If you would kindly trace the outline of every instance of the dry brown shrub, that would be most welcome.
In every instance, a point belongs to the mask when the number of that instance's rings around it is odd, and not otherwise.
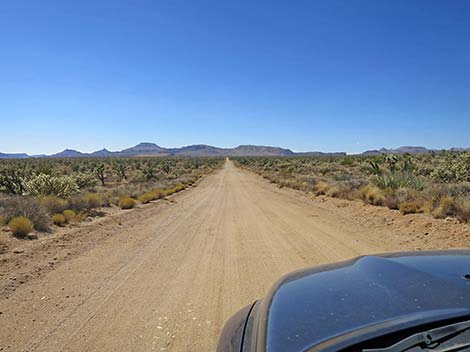
[[[399,207],[400,212],[404,215],[408,214],[419,213],[423,212],[422,207],[423,203],[415,200],[416,201],[407,201],[400,204]]]

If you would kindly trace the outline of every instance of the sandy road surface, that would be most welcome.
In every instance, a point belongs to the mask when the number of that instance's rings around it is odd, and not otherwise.
[[[223,169],[205,178],[197,187],[176,196],[173,202],[162,202],[131,211],[118,222],[111,220],[96,229],[100,234],[112,230],[113,234],[95,246],[62,262],[40,276],[27,281],[0,299],[0,351],[213,351],[223,323],[231,314],[262,295],[283,274],[301,267],[348,258],[357,255],[401,248],[396,243],[367,233],[367,225],[349,222],[326,208],[317,207],[306,198],[287,190],[279,189],[254,174],[235,168],[230,160]]]

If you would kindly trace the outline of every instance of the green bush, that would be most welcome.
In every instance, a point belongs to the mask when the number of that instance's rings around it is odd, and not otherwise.
[[[57,213],[52,216],[52,220],[54,224],[58,226],[62,226],[65,225],[66,221],[65,215]]]
[[[28,218],[21,216],[17,217],[13,217],[8,224],[8,225],[14,236],[19,238],[23,238],[33,231],[33,224]]]
[[[133,199],[129,197],[124,197],[119,200],[119,204],[118,204],[121,209],[131,209],[135,207],[136,203],[137,202]]]

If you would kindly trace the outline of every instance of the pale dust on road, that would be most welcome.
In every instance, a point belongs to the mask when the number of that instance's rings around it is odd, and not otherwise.
[[[240,308],[263,296],[272,284],[289,271],[308,266],[391,249],[383,240],[365,232],[366,226],[358,228],[336,218],[335,214],[315,206],[293,192],[279,189],[255,174],[236,168],[229,159],[222,169],[202,180],[198,186],[175,197],[175,203],[158,205],[153,204],[143,210],[133,219],[127,219],[115,234],[81,255],[66,261],[44,275],[27,282],[10,295],[0,300],[0,349],[10,351],[214,351],[224,321]]]

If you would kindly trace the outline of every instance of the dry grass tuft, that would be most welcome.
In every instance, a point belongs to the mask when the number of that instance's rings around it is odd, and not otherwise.
[[[324,181],[319,181],[313,186],[313,190],[316,195],[326,195],[328,191],[332,188],[330,184]]]
[[[118,204],[121,209],[131,209],[135,207],[136,205],[136,201],[132,198],[128,197],[124,197],[119,200],[119,204]]]
[[[14,236],[19,238],[23,238],[33,231],[33,223],[27,218],[23,216],[19,216],[11,219],[8,225]]]
[[[377,187],[370,184],[359,189],[358,193],[362,200],[368,204],[377,205],[377,206],[381,206],[385,204],[385,197],[381,190]]]
[[[63,211],[63,214],[67,223],[70,223],[76,220],[77,220],[77,213],[76,215],[75,211],[67,209]]]
[[[59,213],[57,213],[53,215],[52,218],[53,223],[58,226],[64,226],[66,222],[66,219],[64,215]]]

